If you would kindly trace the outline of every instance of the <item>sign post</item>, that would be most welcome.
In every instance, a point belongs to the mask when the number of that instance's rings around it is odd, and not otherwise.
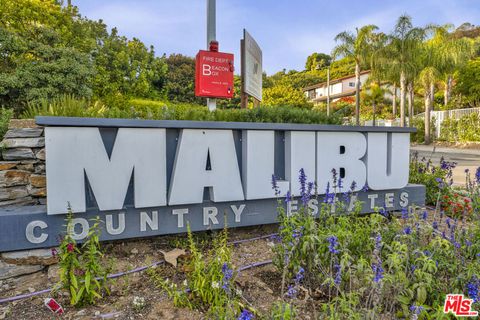
[[[242,76],[241,103],[242,108],[247,108],[248,104],[248,97],[251,96],[254,100],[254,106],[257,107],[262,100],[262,52],[259,46],[253,37],[244,29],[244,35],[241,41],[241,74]]]
[[[216,41],[216,0],[207,0],[207,47],[206,45],[207,50],[210,50],[210,44],[212,41]],[[207,98],[207,106],[210,111],[212,111],[216,110],[216,99],[214,98]]]

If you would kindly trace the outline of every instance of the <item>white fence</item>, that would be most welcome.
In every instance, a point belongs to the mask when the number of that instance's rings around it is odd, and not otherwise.
[[[475,112],[480,113],[480,108],[466,108],[464,109],[457,109],[442,111],[431,111],[430,115],[431,119],[435,121],[435,134],[436,138],[439,138],[441,133],[441,125],[445,119],[453,119],[457,120],[464,116],[468,115]],[[416,115],[416,117],[424,117],[425,112],[420,114]]]

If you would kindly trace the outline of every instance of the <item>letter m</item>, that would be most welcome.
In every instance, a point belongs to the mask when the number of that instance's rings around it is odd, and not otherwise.
[[[452,312],[455,314],[457,313],[459,305],[458,296],[456,295],[447,295],[445,300],[444,309],[444,313],[447,313]]]
[[[135,207],[140,208],[166,205],[166,134],[165,129],[127,128],[118,128],[110,158],[107,152],[99,128],[61,127],[47,127],[45,131],[46,143],[47,205],[48,214],[61,214],[66,212],[67,202],[71,204],[73,212],[86,212],[85,176],[87,178],[100,211],[122,209],[132,175],[134,175],[134,197]]]

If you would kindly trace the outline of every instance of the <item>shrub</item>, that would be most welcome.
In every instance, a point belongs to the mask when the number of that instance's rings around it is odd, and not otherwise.
[[[188,233],[188,244],[191,258],[186,270],[185,279],[182,285],[180,286],[162,277],[161,274],[152,269],[148,272],[156,285],[163,290],[173,299],[175,306],[186,307],[206,311],[210,318],[221,319],[232,319],[237,315],[242,315],[242,308],[235,285],[236,272],[235,274],[231,260],[231,249],[227,243],[227,229],[225,228],[214,240],[211,250],[204,254],[200,251],[192,234],[189,225],[187,225]]]
[[[33,118],[38,115],[51,116],[90,117],[121,118],[175,120],[216,121],[239,122],[303,123],[308,124],[341,124],[341,118],[337,116],[327,117],[326,113],[308,108],[296,108],[287,106],[277,107],[263,107],[251,109],[218,109],[211,112],[204,106],[193,104],[134,99],[129,101],[127,105],[120,105],[108,108],[99,102],[93,102],[83,99],[77,99],[72,96],[62,96],[62,97],[50,100],[43,100],[39,103],[30,105],[21,117],[28,118]]]
[[[412,119],[411,126],[416,128],[418,130],[414,133],[411,133],[410,138],[411,142],[420,143],[424,143],[425,141],[425,123],[424,118],[420,117],[413,117]],[[433,119],[430,123],[430,136],[431,140],[435,140],[435,133],[436,129],[435,126],[435,122]]]
[[[52,252],[59,255],[60,277],[60,287],[68,292],[71,305],[79,307],[90,304],[95,304],[97,299],[101,299],[103,293],[109,294],[107,276],[109,269],[102,264],[103,254],[100,249],[99,238],[100,234],[99,223],[99,217],[95,220],[93,226],[91,226],[86,238],[82,245],[78,246],[73,236],[73,214],[69,206],[66,222],[66,232],[59,246],[59,252]]]
[[[3,138],[8,129],[8,126],[10,121],[13,116],[13,111],[12,109],[0,108],[0,141],[4,139]]]
[[[356,210],[348,210],[353,194],[348,190],[340,190],[341,179],[337,179],[334,171],[334,184],[327,190],[320,210],[316,213],[309,209],[310,194],[310,188],[303,173],[300,174],[299,211],[284,216],[284,204],[279,201],[280,229],[278,242],[275,247],[275,264],[288,285],[288,289],[282,291],[282,298],[292,306],[305,299],[318,299],[322,305],[322,319],[387,319],[392,318],[407,319],[435,319],[444,317],[443,309],[446,293],[462,293],[475,301],[473,308],[478,309],[480,283],[477,278],[480,273],[480,227],[475,217],[471,220],[466,216],[456,219],[446,218],[440,211],[432,214],[427,211],[404,208],[398,218],[384,208],[378,208],[375,214],[359,216]],[[286,203],[294,200],[287,194]],[[442,188],[451,189],[446,183]]]
[[[480,131],[477,129],[480,128],[480,113],[474,112],[464,116],[457,120],[449,118],[445,119],[442,123],[441,128],[440,138],[443,140],[453,142],[480,142]]]

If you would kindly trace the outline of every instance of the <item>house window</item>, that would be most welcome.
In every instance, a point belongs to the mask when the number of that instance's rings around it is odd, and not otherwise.
[[[355,87],[355,82],[349,82],[348,86],[349,84],[349,87]]]

